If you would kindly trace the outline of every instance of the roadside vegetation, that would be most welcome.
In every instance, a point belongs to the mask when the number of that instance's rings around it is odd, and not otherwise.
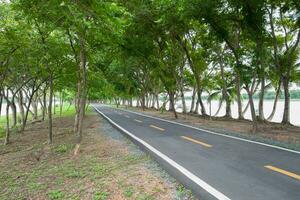
[[[54,132],[52,145],[44,145],[47,138],[47,123],[43,122],[28,125],[24,133],[26,137],[19,135],[13,135],[11,139],[12,144],[8,146],[0,146],[0,199],[5,200],[16,199],[47,199],[51,200],[72,199],[110,200],[125,199],[150,200],[153,199],[193,199],[190,192],[183,187],[170,177],[151,160],[148,155],[142,152],[133,144],[112,127],[105,121],[101,121],[98,115],[90,110],[88,111],[83,124],[83,139],[79,154],[75,157],[72,151],[76,144],[74,139],[73,128],[75,110],[71,111],[63,112],[62,116],[58,116],[53,119],[53,128]]]

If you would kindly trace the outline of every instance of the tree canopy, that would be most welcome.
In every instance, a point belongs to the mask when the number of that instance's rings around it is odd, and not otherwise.
[[[53,101],[58,94],[65,101],[73,102],[76,108],[74,131],[79,144],[81,139],[82,122],[87,103],[94,101],[133,105],[133,101],[144,109],[148,107],[165,110],[167,101],[171,102],[169,108],[177,118],[176,103],[178,99],[182,100],[183,112],[187,112],[185,97],[187,92],[192,91],[192,101],[190,112],[198,113],[204,116],[215,115],[205,109],[203,95],[209,96],[208,100],[218,99],[221,107],[224,103],[226,110],[225,117],[232,118],[231,103],[238,102],[238,119],[244,119],[245,110],[250,108],[254,133],[257,127],[257,121],[271,120],[274,115],[278,99],[284,97],[284,112],[282,118],[282,124],[290,124],[290,83],[299,83],[300,75],[299,51],[300,33],[300,6],[298,0],[256,0],[252,1],[220,0],[117,0],[111,1],[101,0],[72,1],[66,0],[12,0],[0,2],[0,90],[1,100],[7,101],[7,113],[10,108],[16,117],[16,104],[20,107],[22,131],[25,129],[28,116],[31,111],[38,118],[36,110],[39,103],[43,110],[42,119],[49,119],[49,142],[52,142],[52,124]],[[276,92],[273,113],[269,116],[263,116],[265,92],[271,88]],[[7,117],[6,141],[8,145],[10,129],[19,123],[15,118],[11,125]],[[254,97],[259,98],[258,114],[253,101]],[[241,104],[245,96],[249,99],[247,105]]]

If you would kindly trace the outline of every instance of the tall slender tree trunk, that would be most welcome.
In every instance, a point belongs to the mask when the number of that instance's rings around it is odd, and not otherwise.
[[[37,120],[38,116],[37,100],[37,94],[36,92],[33,98],[32,104],[33,112],[33,119],[36,120]]]
[[[43,91],[43,103],[42,116],[42,120],[45,120],[45,118],[47,111],[47,87],[45,87]]]
[[[255,133],[257,132],[258,125],[257,123],[257,119],[256,115],[255,110],[253,99],[253,96],[252,91],[250,91],[249,87],[246,87],[246,88],[248,94],[250,106],[251,113],[252,123],[252,132]]]
[[[202,93],[203,91],[202,90],[198,90],[198,101],[200,105],[201,109],[201,113],[204,117],[205,116],[207,115],[206,110],[204,104],[202,100]]]
[[[7,103],[6,108],[6,134],[4,144],[7,145],[10,143],[10,130],[9,115],[9,110],[10,104],[9,102],[5,102]]]
[[[175,107],[175,96],[174,98],[175,94],[174,92],[169,92],[170,104],[172,112],[174,113],[174,117],[177,119],[178,118],[177,113]]]
[[[266,119],[269,121],[271,121],[273,118],[275,114],[276,110],[279,97],[281,89],[281,81],[279,81],[278,88],[276,90],[276,94],[273,105],[272,111],[268,118]]]
[[[23,100],[23,93],[21,89],[19,92],[19,94],[18,103],[20,112],[21,120],[21,124],[23,124],[25,119],[25,116],[23,104],[24,103]]]
[[[13,118],[12,125],[13,129],[15,129],[17,125],[17,113],[16,106],[14,101],[14,97],[13,96],[11,103],[10,108],[11,106],[12,114],[12,120]]]
[[[149,98],[148,99],[148,94],[146,92],[145,99],[145,107],[148,108]]]
[[[53,134],[52,117],[52,108],[53,92],[53,75],[51,71],[49,79],[49,90],[50,88],[49,95],[48,112],[48,122],[49,134],[48,143],[51,144],[52,144],[53,138]]]
[[[290,100],[289,83],[289,79],[287,77],[283,77],[282,79],[284,92],[284,110],[283,115],[282,124],[290,124]]]
[[[185,115],[187,111],[185,97],[183,89],[181,89],[181,93],[182,105],[182,111]]]
[[[196,104],[195,109],[193,113],[195,114],[199,114],[199,106],[200,102],[198,101],[200,101],[198,97],[196,102],[195,106]]]
[[[146,99],[145,94],[142,95],[141,103],[142,105],[141,104],[143,111],[145,111],[145,97]]]
[[[53,93],[53,113],[55,116],[56,112],[56,100],[55,93]]]
[[[225,111],[226,109],[225,113],[225,117],[229,118],[233,117],[231,115],[231,104],[227,89],[227,83],[226,81],[224,67],[223,59],[221,56],[220,61],[221,76],[223,84],[222,85],[222,94],[224,101],[225,99],[226,106]]]
[[[29,97],[28,103],[28,107],[27,105],[26,109],[24,123],[22,125],[21,132],[24,132],[26,124],[27,124],[28,115],[30,110],[30,108],[34,94],[35,94],[35,86],[33,86],[32,93]]]
[[[262,75],[261,86],[259,98],[259,119],[260,121],[264,121],[265,120],[264,113],[264,102],[265,86],[265,76],[264,74]]]
[[[238,119],[244,119],[243,115],[242,114],[242,109],[241,94],[241,86],[240,73],[238,71],[237,69],[235,74],[236,76],[236,88],[237,96],[238,112]]]
[[[180,67],[180,92],[182,103],[182,113],[186,114],[187,110],[186,105],[184,91],[184,67],[186,62],[185,58],[181,66]]]
[[[194,111],[195,103],[196,91],[196,87],[193,87],[192,98],[190,109],[190,113],[192,113]]]
[[[85,40],[84,36],[81,35],[79,38],[80,52],[80,62],[78,70],[78,76],[79,74],[78,81],[78,91],[77,89],[78,97],[78,107],[76,115],[76,119],[77,119],[75,124],[76,128],[76,139],[77,145],[74,152],[75,156],[79,151],[79,145],[81,141],[82,137],[83,120],[85,107],[86,99],[86,57]]]

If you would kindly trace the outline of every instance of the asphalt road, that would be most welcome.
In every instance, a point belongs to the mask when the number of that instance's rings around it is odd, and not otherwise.
[[[165,169],[202,199],[221,199],[244,200],[300,200],[300,153],[272,147],[219,135],[202,130],[200,130],[137,114],[130,111],[122,110],[96,104],[94,106],[98,112],[145,150],[149,152],[160,164]]]

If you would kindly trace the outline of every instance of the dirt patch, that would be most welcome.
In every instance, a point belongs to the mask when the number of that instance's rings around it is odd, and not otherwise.
[[[240,120],[220,118],[216,118],[212,119],[206,118],[199,116],[187,114],[186,115],[179,113],[178,115],[178,119],[175,119],[173,113],[169,112],[160,112],[152,109],[148,109],[144,111],[140,109],[134,108],[130,108],[131,110],[142,112],[149,115],[160,117],[166,119],[172,120],[190,125],[197,127],[204,128],[227,134],[239,136],[251,139],[278,145],[294,149],[300,150],[300,127],[294,126],[284,126],[280,124],[272,123],[258,123],[258,132],[255,134],[252,133],[252,125],[250,121],[244,120]]]
[[[85,118],[83,136],[83,140],[80,147],[80,153],[76,156],[73,155],[75,137],[72,131],[73,125],[73,117],[56,118],[53,125],[54,129],[54,145],[47,145],[47,124],[43,122],[30,125],[23,135],[14,135],[11,139],[12,144],[8,146],[0,146],[0,199],[88,199],[99,200],[110,199],[114,200],[129,199],[181,199],[176,189],[178,185],[169,181],[162,177],[160,173],[149,168],[150,157],[143,153],[133,153],[128,147],[126,142],[111,138],[101,132],[101,127],[100,118],[95,114],[90,114]],[[192,197],[185,198],[183,199],[192,199]]]

